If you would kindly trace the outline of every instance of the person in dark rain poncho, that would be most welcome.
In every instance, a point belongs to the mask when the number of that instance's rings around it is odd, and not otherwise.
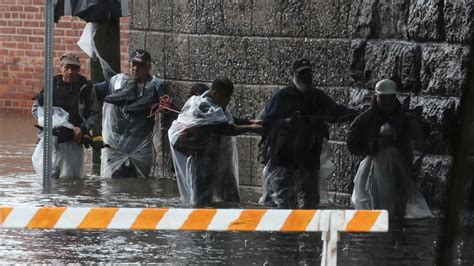
[[[264,127],[264,132],[260,147],[260,157],[265,166],[262,179],[263,185],[263,194],[260,200],[260,204],[282,208],[315,208],[319,203],[320,197],[319,184],[320,168],[321,164],[320,159],[321,152],[328,147],[326,145],[329,138],[329,132],[326,122],[341,122],[349,120],[356,115],[354,111],[336,103],[327,95],[313,86],[312,65],[308,60],[303,58],[295,61],[292,66],[292,83],[276,92],[266,105],[261,115]]]

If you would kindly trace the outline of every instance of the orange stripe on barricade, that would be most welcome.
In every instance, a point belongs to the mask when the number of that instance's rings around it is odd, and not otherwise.
[[[156,208],[152,208],[154,209],[143,209],[134,222],[131,227],[131,229],[140,230],[140,229],[144,229],[155,230],[158,223],[162,218],[164,215],[168,210],[169,209]]]
[[[231,223],[228,228],[229,231],[250,231],[255,230],[264,214],[265,214],[266,210],[260,209],[255,209],[253,210],[242,210],[242,211],[238,219]]]
[[[208,226],[212,220],[215,215],[217,211],[216,209],[196,209],[198,210],[193,210],[185,222],[181,227],[180,229],[183,230],[206,230]]]
[[[5,221],[12,210],[14,208],[10,207],[1,207],[0,210],[0,226]]]
[[[115,214],[119,209],[117,208],[92,208],[78,227],[78,229],[105,229],[109,225]]]
[[[58,207],[54,208],[40,208],[33,217],[30,221],[26,227],[29,228],[53,228],[65,210],[65,208],[63,207]]]
[[[347,225],[346,230],[348,232],[369,232],[372,227],[381,213],[381,211],[367,210],[368,211],[361,210],[357,210],[351,220]]]
[[[288,217],[285,222],[281,229],[281,231],[303,231],[305,230],[317,211],[315,210],[293,210]]]

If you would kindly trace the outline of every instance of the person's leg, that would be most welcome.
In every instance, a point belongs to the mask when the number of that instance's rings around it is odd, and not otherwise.
[[[192,183],[191,188],[191,204],[198,206],[204,206],[209,205],[212,201],[213,189],[212,185],[212,181],[213,177],[209,160],[202,152],[197,152],[192,155],[192,163],[190,175],[190,179]]]
[[[268,194],[271,199],[271,201],[275,204],[277,208],[287,209],[288,208],[293,208],[295,204],[296,195],[295,194],[294,182],[293,169],[284,167],[270,167],[268,173],[267,180],[267,184]]]
[[[319,170],[313,169],[305,169],[303,168],[298,170],[297,189],[297,194],[298,208],[303,209],[315,209],[319,204],[320,197],[319,196]]]

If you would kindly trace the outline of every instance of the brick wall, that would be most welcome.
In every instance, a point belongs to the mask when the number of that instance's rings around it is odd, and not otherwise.
[[[44,78],[44,18],[45,0],[0,0],[0,111],[11,110],[28,113],[32,102],[31,98],[41,89]],[[54,39],[54,64],[58,65],[60,55],[67,51],[72,51],[80,54],[82,65],[82,74],[89,78],[89,59],[76,44],[86,23],[77,17],[61,17],[59,23],[55,24]],[[127,69],[128,49],[128,18],[121,18],[121,47],[122,69]],[[57,74],[58,68],[54,68]]]

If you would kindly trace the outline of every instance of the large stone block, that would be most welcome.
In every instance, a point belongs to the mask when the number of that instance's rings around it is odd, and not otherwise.
[[[273,84],[277,77],[278,69],[278,64],[277,60],[271,50],[272,44],[272,40],[267,38],[247,38],[247,47],[245,47],[245,61],[247,62],[245,70],[244,76],[238,78],[242,83],[251,84]]]
[[[348,193],[352,193],[353,187],[353,179],[357,170],[358,164],[362,158],[357,157],[350,154],[346,146],[345,142],[334,142],[330,141],[330,157],[336,167],[335,172],[327,178],[326,182],[329,191],[334,191]]]
[[[401,39],[406,38],[407,34],[406,32],[410,0],[381,0],[377,1],[373,0],[357,0],[352,3],[351,9],[352,23],[352,38],[392,38]]]
[[[351,6],[351,34],[352,38],[375,38],[376,36],[377,19],[375,11],[378,3],[374,0],[353,0]]]
[[[230,1],[223,1],[224,18],[225,30],[225,34],[240,35],[249,35],[251,30],[252,12],[253,7],[252,6],[253,0],[232,0]]]
[[[235,88],[232,101],[230,106],[233,114],[238,117],[245,118],[249,118],[258,117],[260,113],[263,109],[266,103],[271,97],[278,89],[278,86],[242,85],[236,85]]]
[[[189,64],[188,64],[190,56],[189,55],[189,39],[187,35],[164,35],[165,69],[165,78],[170,79],[174,79],[189,80],[190,75]]]
[[[168,95],[172,98],[173,105],[179,110],[183,107],[189,96],[189,92],[192,84],[188,82],[170,81],[168,81],[167,84]]]
[[[211,47],[209,57],[213,59],[211,65],[209,65],[209,70],[212,79],[219,77],[226,77],[230,79],[235,83],[245,83],[247,82],[244,77],[246,77],[246,68],[249,63],[246,59],[246,50],[249,46],[249,42],[248,38],[232,37],[211,37]]]
[[[309,43],[309,51],[310,55],[309,60],[312,61],[314,68],[314,84],[318,86],[349,86],[350,80],[348,73],[350,61],[350,41],[344,40],[311,40]]]
[[[189,62],[190,78],[193,80],[209,81],[213,80],[215,73],[211,72],[211,70],[218,59],[211,49],[211,38],[205,36],[197,35],[189,35]]]
[[[453,129],[455,114],[459,100],[458,98],[450,97],[451,98],[420,96],[412,96],[410,100],[410,109],[421,109],[423,122],[425,123],[425,129],[427,153],[446,155],[451,151],[450,139]]]
[[[365,56],[364,83],[366,88],[374,88],[376,82],[384,78],[391,78],[400,84],[399,90],[409,92],[418,92],[420,87],[419,83],[420,59],[421,52],[419,46],[415,44],[411,44],[391,42],[384,42],[372,41],[367,43],[365,50]],[[354,58],[352,63],[353,65],[357,63],[353,61],[357,59],[358,58]]]
[[[410,1],[409,14],[407,25],[407,31],[409,39],[420,41],[439,41],[444,40],[445,36],[444,30],[443,7],[442,1],[436,0],[425,0],[421,1]]]
[[[129,33],[129,43],[130,41],[129,47],[129,51],[132,51],[136,49],[142,49],[146,48],[146,41],[145,43],[147,33],[144,31],[131,30]],[[150,49],[150,53],[152,52]]]
[[[165,48],[165,37],[163,34],[150,32],[146,36],[146,44],[140,48],[145,48],[149,51],[152,58],[152,68],[154,74],[160,77],[165,77],[165,68],[166,64],[164,46]],[[131,43],[136,43],[135,41]]]
[[[238,150],[239,158],[239,181],[241,185],[261,186],[261,175],[263,170],[261,166],[258,161],[258,144],[260,140],[260,137],[253,135],[242,135],[237,137]]]
[[[130,26],[132,30],[137,29],[148,29],[149,25],[149,10],[150,12],[149,4],[149,0],[131,0],[131,2],[129,6],[130,8],[130,15],[131,17]]]
[[[420,173],[416,180],[418,187],[424,196],[427,201],[428,205],[433,208],[443,208],[446,201],[446,192],[447,182],[449,178],[450,170],[452,163],[452,158],[449,156],[437,156],[431,155],[429,156],[425,156],[422,161]]]
[[[197,21],[196,32],[200,34],[221,34],[225,33],[224,5],[223,1],[219,0],[196,0],[197,10],[197,17],[195,18]]]
[[[349,68],[349,74],[352,80],[352,85],[358,87],[365,87],[364,83],[365,79],[364,75],[365,73],[365,58],[366,48],[367,42],[362,39],[355,39],[351,41],[351,50],[350,52],[351,60]]]
[[[448,42],[463,43],[468,44],[473,36],[474,32],[474,1],[470,0],[444,0],[444,15],[446,38]]]
[[[310,26],[308,35],[315,38],[349,38],[349,20],[351,1],[347,0],[334,0],[330,1],[324,0],[309,0],[310,4],[308,16],[310,21]]]
[[[286,84],[290,78],[291,74],[291,66],[294,60],[301,57],[305,57],[313,63],[314,69],[314,84],[318,86],[347,86],[349,82],[348,71],[350,47],[350,42],[343,40],[330,40],[308,39],[276,39],[272,44],[272,53],[278,61],[278,74],[276,83],[282,84]]]
[[[463,86],[467,77],[469,56],[469,48],[464,46],[446,45],[447,44],[431,45],[422,45],[422,53],[421,70],[420,74],[422,94],[428,95],[449,96],[461,96]]]
[[[178,33],[195,33],[197,30],[197,25],[199,16],[198,11],[197,0],[174,0],[173,3],[173,11],[172,15],[173,15],[172,21],[173,25],[173,32]]]
[[[284,36],[296,37],[300,37],[309,36],[310,31],[311,27],[310,14],[310,1],[289,0],[291,1],[280,1],[281,19],[281,24],[282,30],[281,34]]]
[[[251,35],[262,36],[275,36],[280,35],[281,31],[281,12],[280,8],[279,1],[269,0],[260,0],[258,1],[253,1],[252,21],[251,30]]]
[[[293,62],[298,58],[305,57],[309,59],[310,57],[310,44],[309,40],[303,39],[274,39],[272,43],[271,49],[271,53],[275,59],[277,68],[278,68],[276,77],[275,77],[275,83],[280,84],[287,84],[290,79],[291,81],[291,66]]]
[[[173,21],[172,23],[173,16],[172,18],[173,10],[173,0],[156,0],[150,1],[149,12],[150,10],[149,16],[150,26],[149,24],[150,29],[163,32],[171,32]]]
[[[238,136],[237,139],[238,156],[239,168],[239,181],[240,185],[252,185],[252,165],[253,163],[251,153],[252,152],[251,147],[251,141],[249,137],[245,136]]]

